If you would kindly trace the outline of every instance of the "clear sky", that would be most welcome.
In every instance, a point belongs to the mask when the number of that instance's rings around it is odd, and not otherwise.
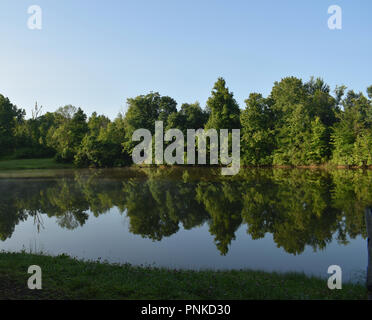
[[[362,0],[174,0],[0,0],[0,93],[9,97],[14,104],[25,109],[29,115],[35,101],[44,106],[44,111],[53,111],[60,106],[71,104],[84,109],[88,115],[95,111],[113,118],[121,111],[125,111],[127,98],[154,91],[173,97],[179,103],[199,101],[204,106],[216,79],[223,75],[242,109],[245,100],[251,92],[269,93],[274,82],[286,76],[295,76],[308,80],[311,75],[322,77],[333,89],[336,84],[344,84],[352,89],[365,92],[366,87],[372,84],[372,0]],[[343,10],[342,30],[328,30],[328,6],[338,4]],[[31,30],[26,26],[29,15],[26,11],[30,5],[39,5],[42,10],[42,30]]]

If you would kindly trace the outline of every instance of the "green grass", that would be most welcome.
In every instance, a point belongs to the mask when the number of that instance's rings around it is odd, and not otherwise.
[[[46,158],[48,159],[20,159],[4,160],[0,160],[0,170],[16,170],[39,169],[52,169],[66,168],[70,168],[74,167],[70,164],[64,164],[56,162],[55,160],[51,158]]]
[[[302,274],[289,273],[285,274],[245,270],[229,271],[213,271],[209,270],[199,271],[175,270],[145,266],[120,265],[97,261],[82,261],[63,255],[53,257],[40,254],[16,253],[1,252],[0,257],[0,280],[3,284],[0,288],[0,299],[119,299],[224,299],[366,299],[366,290],[364,286],[359,284],[344,284],[342,290],[329,290],[327,286],[327,280],[306,276]],[[43,290],[30,290],[26,288],[28,276],[27,270],[30,265],[39,265],[42,270]]]

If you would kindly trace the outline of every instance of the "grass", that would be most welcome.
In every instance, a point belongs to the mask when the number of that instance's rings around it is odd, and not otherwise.
[[[192,299],[289,299],[366,299],[366,288],[360,284],[343,284],[342,290],[329,290],[327,286],[327,280],[306,276],[302,274],[289,273],[285,274],[245,270],[227,271],[215,271],[207,270],[201,271],[173,270],[148,266],[134,266],[127,264],[121,265],[98,261],[83,261],[64,255],[54,257],[41,254],[16,253],[0,252],[0,299],[155,299],[168,300],[179,299],[183,300]],[[27,274],[29,265],[39,265],[42,270],[42,290],[29,290],[26,286],[27,280],[31,275]]]
[[[54,169],[70,168],[74,167],[70,164],[65,164],[56,162],[53,158],[47,158],[45,159],[18,159],[0,160],[0,170],[16,170],[39,169]]]

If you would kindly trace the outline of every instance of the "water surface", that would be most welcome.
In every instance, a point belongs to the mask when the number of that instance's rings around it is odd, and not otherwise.
[[[239,175],[228,177],[220,175],[220,169],[194,168],[157,169],[53,170],[8,172],[0,174],[0,250],[19,251],[23,249],[58,254],[64,253],[84,259],[105,259],[109,261],[136,264],[152,264],[174,268],[253,269],[272,271],[302,271],[306,273],[326,277],[328,266],[335,264],[342,267],[344,278],[355,281],[363,279],[367,265],[366,235],[364,209],[372,203],[372,171],[352,170],[267,169],[243,169]]]

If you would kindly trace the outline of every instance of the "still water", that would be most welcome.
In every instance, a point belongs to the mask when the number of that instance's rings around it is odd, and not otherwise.
[[[65,253],[78,258],[107,260],[113,262],[162,266],[176,268],[205,269],[255,269],[271,271],[299,271],[327,278],[327,267],[335,264],[341,266],[344,280],[363,281],[367,265],[367,247],[364,208],[372,205],[372,171],[352,170],[267,169],[245,169],[235,176],[220,176],[220,169],[194,168],[163,168],[155,169],[53,170],[8,172],[0,174],[0,250],[44,252],[55,255]]]

